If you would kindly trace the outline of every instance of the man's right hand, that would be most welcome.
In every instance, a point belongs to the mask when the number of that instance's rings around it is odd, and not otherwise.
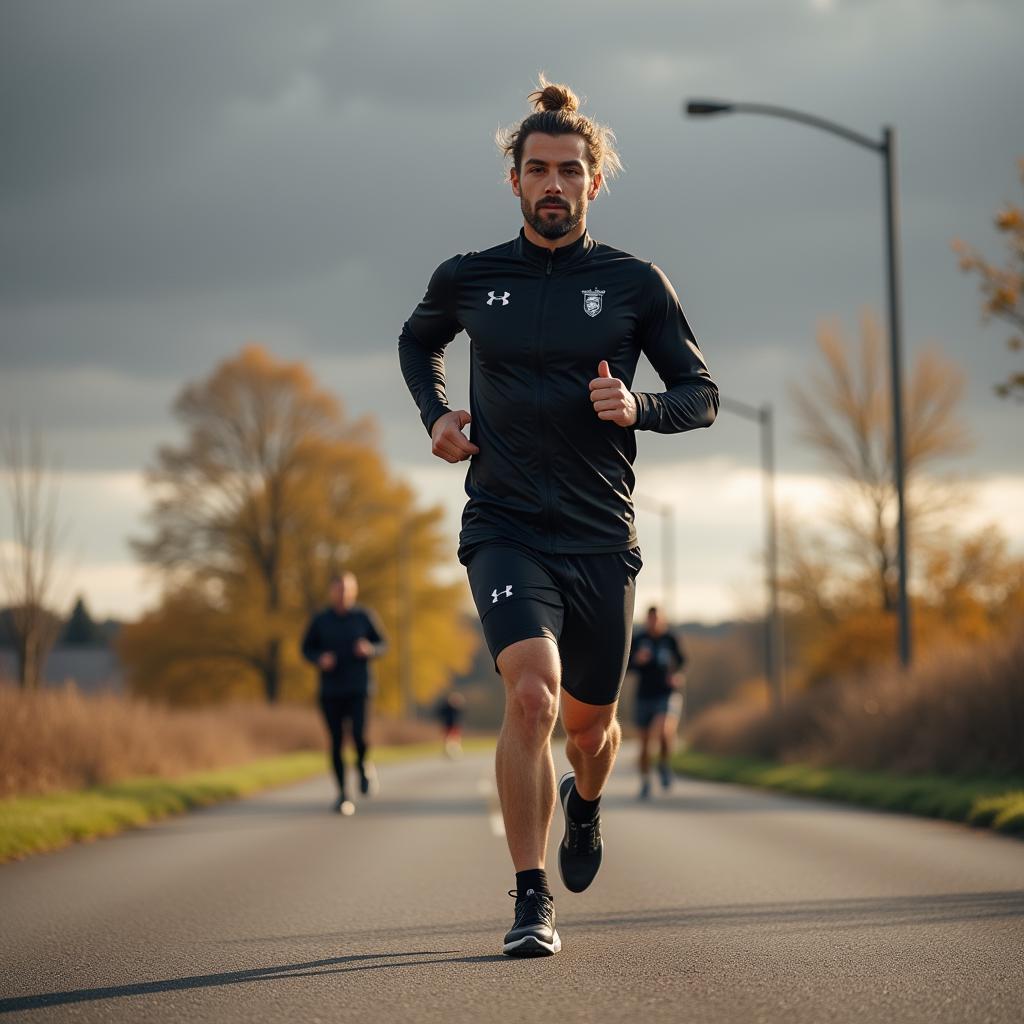
[[[325,671],[330,671],[336,666],[336,657],[334,653],[330,652],[323,652],[318,659],[318,666]]]
[[[462,432],[462,428],[471,422],[471,415],[466,410],[456,410],[444,414],[436,420],[431,429],[432,447],[432,454],[450,463],[457,463],[479,453],[479,448],[470,442]]]

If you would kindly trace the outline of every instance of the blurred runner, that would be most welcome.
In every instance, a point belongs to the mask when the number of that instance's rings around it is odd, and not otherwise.
[[[511,159],[510,184],[523,218],[519,236],[492,248],[450,258],[435,270],[424,297],[404,326],[398,343],[402,370],[437,458],[453,464],[470,460],[459,549],[491,654],[505,684],[506,710],[496,756],[497,785],[516,881],[514,922],[502,945],[508,956],[547,956],[561,949],[544,863],[556,798],[566,821],[557,861],[564,886],[574,893],[588,889],[602,862],[600,799],[622,739],[615,711],[630,645],[636,578],[641,566],[632,496],[638,430],[673,434],[712,424],[719,396],[673,289],[664,274],[651,264],[595,240],[587,233],[586,216],[605,179],[621,167],[611,131],[577,112],[580,103],[570,88],[542,79],[530,99],[535,111],[502,137],[501,149]],[[470,337],[471,412],[448,405],[443,350],[464,329]],[[461,184],[468,165],[448,149],[451,211],[472,232],[479,219]],[[556,786],[549,739],[560,709],[572,770]],[[662,393],[632,392],[631,385],[641,354],[645,354],[665,384]]]
[[[320,669],[319,701],[330,736],[332,764],[340,791],[333,807],[346,817],[354,813],[355,807],[347,795],[344,756],[344,725],[347,721],[356,754],[360,789],[362,795],[371,795],[378,789],[375,767],[369,762],[366,735],[367,707],[373,684],[370,661],[386,651],[386,643],[374,614],[370,610],[355,604],[358,591],[357,577],[347,572],[330,580],[329,606],[314,615],[307,628],[302,644],[302,655]]]
[[[450,759],[457,759],[462,756],[461,735],[461,720],[464,712],[465,698],[463,694],[455,690],[451,690],[440,698],[436,707],[436,712],[442,726],[445,755]]]
[[[650,768],[651,744],[656,744],[659,752],[658,769],[662,788],[668,791],[672,782],[671,756],[674,748],[678,724],[683,710],[685,653],[675,637],[667,631],[666,622],[658,607],[648,608],[646,629],[638,632],[633,641],[629,665],[638,675],[635,710],[635,723],[641,731],[639,768],[641,778],[640,799],[648,799],[651,791]]]

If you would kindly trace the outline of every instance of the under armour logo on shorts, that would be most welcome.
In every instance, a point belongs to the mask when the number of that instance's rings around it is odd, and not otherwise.
[[[498,295],[493,291],[489,291],[488,294],[487,305],[490,306],[496,301],[500,301],[503,306],[507,306],[509,304],[510,292],[506,290],[503,294]]]
[[[497,603],[499,597],[503,596],[508,597],[512,597],[512,585],[506,585],[503,591],[499,591],[495,588],[492,592],[492,603]]]

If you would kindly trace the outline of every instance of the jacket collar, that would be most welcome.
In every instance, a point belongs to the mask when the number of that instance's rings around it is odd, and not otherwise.
[[[586,230],[579,239],[569,245],[553,249],[535,245],[526,238],[524,229],[520,229],[520,233],[514,244],[516,255],[535,265],[546,267],[550,259],[552,266],[556,269],[576,262],[588,255],[597,244]]]

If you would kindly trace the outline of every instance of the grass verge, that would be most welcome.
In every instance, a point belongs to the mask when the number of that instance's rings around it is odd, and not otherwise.
[[[676,755],[674,766],[679,773],[700,778],[784,791],[788,793],[853,803],[881,809],[962,822],[1024,836],[1024,779],[966,779],[938,776],[908,776],[799,764],[786,764],[684,751]]]
[[[0,799],[0,863],[63,847],[71,843],[109,835],[175,814],[252,794],[267,789],[302,781],[325,772],[326,767],[324,751],[292,753],[254,761],[237,767],[192,773],[175,778],[142,777],[78,791]],[[427,756],[438,757],[439,743],[375,748],[372,753],[374,762],[379,765]],[[466,740],[467,751],[492,749],[494,740],[483,739]]]

